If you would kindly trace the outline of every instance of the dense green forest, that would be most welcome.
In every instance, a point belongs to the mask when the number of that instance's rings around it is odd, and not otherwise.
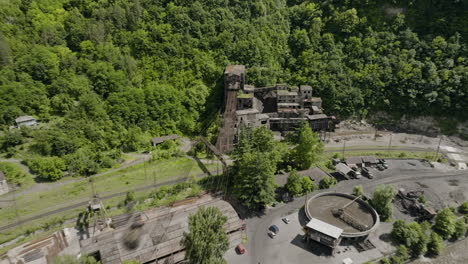
[[[141,147],[146,136],[172,133],[195,134],[205,130],[208,124],[217,117],[222,103],[222,72],[225,66],[232,63],[245,64],[248,68],[248,82],[260,86],[283,82],[295,85],[308,83],[312,85],[316,94],[323,97],[326,112],[343,117],[352,116],[364,117],[378,111],[397,114],[448,116],[466,119],[465,111],[468,107],[468,1],[450,0],[414,0],[410,1],[342,0],[305,1],[293,0],[81,0],[0,0],[0,124],[5,130],[1,145],[2,150],[14,152],[13,147],[27,142],[27,150],[39,155],[63,157],[69,167],[75,160],[93,160],[95,167],[104,166],[117,156],[115,150],[133,151]],[[6,132],[16,117],[24,114],[36,116],[45,125],[38,129]]]

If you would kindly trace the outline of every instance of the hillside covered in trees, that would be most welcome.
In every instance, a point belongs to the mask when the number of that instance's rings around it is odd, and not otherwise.
[[[342,0],[310,1],[288,0],[78,0],[5,0],[0,9],[0,125],[7,129],[19,115],[34,115],[47,125],[38,131],[6,132],[2,144],[3,152],[27,140],[31,151],[40,155],[61,157],[74,154],[73,158],[91,158],[100,162],[108,157],[113,158],[116,149],[133,151],[141,147],[143,135],[161,135],[172,133],[196,134],[204,130],[217,115],[222,103],[222,71],[227,64],[246,64],[250,83],[260,86],[283,82],[295,85],[310,83],[323,99],[325,111],[342,117],[355,116],[362,117],[378,111],[396,114],[448,116],[466,119],[465,111],[468,107],[468,1],[414,0],[410,1]]]

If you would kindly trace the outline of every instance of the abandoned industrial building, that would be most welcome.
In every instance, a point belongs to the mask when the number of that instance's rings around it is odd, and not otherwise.
[[[322,100],[318,97],[313,97],[313,90],[311,86],[305,85],[301,85],[298,87],[291,87],[285,84],[279,84],[269,87],[256,87],[245,84],[246,74],[244,65],[231,65],[226,68],[224,75],[225,108],[222,127],[218,137],[217,148],[222,152],[228,152],[233,149],[233,145],[240,130],[244,127],[258,127],[262,125],[276,131],[289,131],[295,129],[301,122],[307,122],[314,131],[333,131],[335,127],[336,123],[335,117],[323,114],[322,108]]]

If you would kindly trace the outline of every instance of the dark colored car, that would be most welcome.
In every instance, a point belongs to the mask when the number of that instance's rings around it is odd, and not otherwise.
[[[368,168],[364,167],[362,169],[362,174],[370,179],[374,178],[373,174],[370,172]]]
[[[275,233],[276,235],[279,231],[279,229],[277,225],[273,225],[269,227],[269,230]]]
[[[380,164],[385,168],[383,169],[387,169],[388,168],[388,164],[385,159],[380,159]]]

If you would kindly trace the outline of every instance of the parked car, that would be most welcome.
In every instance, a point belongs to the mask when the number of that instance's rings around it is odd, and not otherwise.
[[[279,231],[279,227],[276,225],[271,225],[269,228],[269,230],[275,233],[275,236]]]
[[[241,255],[245,253],[246,250],[243,244],[238,244],[240,245],[237,245],[236,249],[237,253]]]
[[[277,234],[272,231],[268,231],[268,236],[269,234],[270,238],[273,238],[271,239],[275,238],[276,235]]]
[[[349,173],[352,177],[356,179],[360,179],[362,176],[361,171],[360,173],[357,169],[355,170],[351,170]]]
[[[289,219],[285,217],[281,219],[283,220],[282,221],[287,224],[291,223],[290,222],[290,219]]]
[[[380,164],[385,168],[383,169],[387,169],[388,168],[388,164],[385,159],[380,159]]]
[[[373,179],[374,177],[373,175],[368,168],[364,167],[362,169],[362,174],[370,179]]]
[[[381,164],[378,164],[376,167],[378,170],[382,171],[386,168]]]

